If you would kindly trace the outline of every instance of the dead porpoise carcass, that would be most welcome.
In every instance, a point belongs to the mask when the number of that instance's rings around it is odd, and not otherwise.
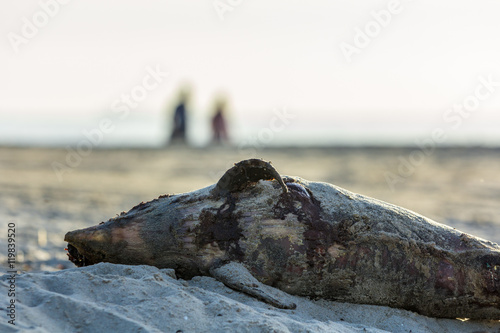
[[[178,276],[185,279],[198,275],[209,275],[231,287],[281,308],[295,308],[284,292],[295,295],[354,303],[381,305],[410,310],[428,316],[452,318],[500,319],[500,247],[496,244],[464,233],[397,206],[351,192],[327,183],[310,182],[297,177],[281,177],[270,164],[261,160],[253,159],[240,162],[226,172],[217,184],[185,194],[166,196],[136,206],[129,211],[96,226],[66,233],[69,259],[79,267],[102,262],[136,265],[143,264],[175,269]]]

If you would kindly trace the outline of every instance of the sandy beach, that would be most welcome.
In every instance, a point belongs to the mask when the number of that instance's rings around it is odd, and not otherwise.
[[[404,207],[468,233],[500,243],[500,150],[481,148],[446,148],[427,150],[419,148],[275,148],[257,150],[210,147],[204,149],[172,147],[167,149],[97,149],[84,156],[73,150],[36,148],[0,148],[0,220],[2,224],[0,243],[3,274],[7,272],[7,231],[9,223],[15,224],[16,263],[18,296],[16,326],[8,325],[5,316],[1,324],[2,331],[79,331],[114,330],[118,331],[191,332],[243,331],[252,332],[381,332],[498,332],[500,324],[492,322],[469,322],[428,318],[406,311],[381,307],[308,300],[294,297],[299,307],[292,312],[271,308],[265,304],[230,290],[207,276],[188,281],[176,280],[173,272],[146,266],[130,267],[106,264],[77,269],[67,259],[63,238],[67,231],[94,225],[131,208],[138,203],[151,200],[161,195],[188,192],[214,183],[234,162],[253,157],[270,160],[282,175],[291,175],[310,180],[328,182],[350,190]],[[8,273],[2,277],[2,304],[7,304]]]

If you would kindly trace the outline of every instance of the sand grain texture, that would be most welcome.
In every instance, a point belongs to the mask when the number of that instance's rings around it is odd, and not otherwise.
[[[102,263],[93,266],[50,272],[26,273],[18,276],[18,300],[16,328],[0,322],[0,329],[5,332],[178,332],[297,332],[498,332],[500,324],[491,322],[463,322],[452,320],[428,318],[411,312],[384,307],[309,300],[305,298],[289,296],[297,305],[297,310],[279,310],[245,295],[232,290],[210,277],[196,277],[189,281],[173,279],[174,270],[143,266],[131,266]],[[2,286],[6,285],[5,276],[0,279]]]

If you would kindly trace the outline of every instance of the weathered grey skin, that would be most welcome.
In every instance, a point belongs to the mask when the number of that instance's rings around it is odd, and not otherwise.
[[[455,318],[500,319],[500,248],[497,244],[477,238],[433,221],[406,209],[351,192],[327,183],[311,182],[295,177],[271,180],[279,175],[269,164],[259,160],[247,160],[239,163],[224,176],[218,184],[191,193],[162,197],[147,203],[143,203],[101,225],[67,233],[70,259],[81,267],[103,261],[124,264],[148,264],[163,268],[174,268],[180,277],[190,278],[196,275],[211,275],[233,288],[244,292],[282,308],[294,308],[280,290],[290,294],[348,302],[382,305],[411,310],[427,316]]]

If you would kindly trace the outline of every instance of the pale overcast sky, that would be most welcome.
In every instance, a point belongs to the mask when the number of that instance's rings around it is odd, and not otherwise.
[[[500,1],[426,1],[284,1],[242,0],[198,1],[66,0],[4,1],[0,15],[1,25],[0,128],[4,134],[26,121],[43,127],[50,123],[63,127],[66,121],[97,119],[113,112],[113,103],[142,83],[150,70],[170,73],[157,86],[152,80],[146,97],[131,109],[134,118],[159,119],[162,112],[173,104],[180,85],[189,81],[194,88],[192,106],[193,117],[203,119],[210,112],[214,95],[221,91],[230,96],[233,122],[265,127],[276,108],[286,107],[299,119],[287,129],[300,134],[301,128],[338,129],[339,123],[361,128],[378,127],[397,131],[406,126],[419,127],[423,135],[437,127],[452,127],[456,135],[472,130],[478,133],[490,133],[489,141],[500,138],[493,135],[500,124],[500,81]],[[483,97],[471,112],[446,111],[456,103],[473,102],[474,94],[479,89]],[[484,80],[492,82],[489,87],[482,87]]]

